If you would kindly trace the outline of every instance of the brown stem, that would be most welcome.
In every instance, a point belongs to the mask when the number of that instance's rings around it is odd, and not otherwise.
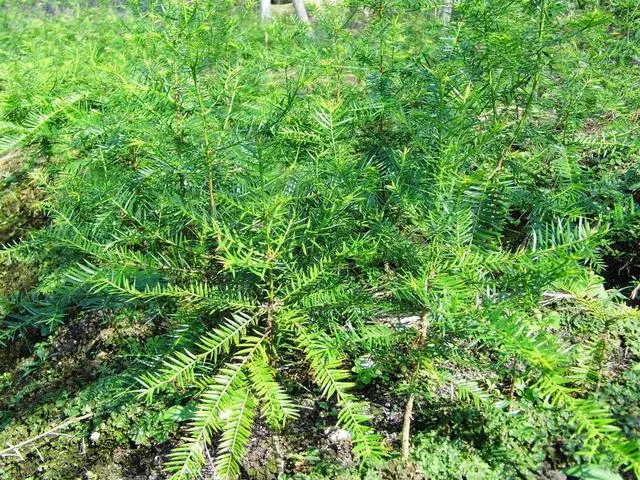
[[[509,399],[512,400],[514,399],[515,395],[516,381],[516,377],[514,376],[512,376],[511,383],[509,391]]]
[[[381,86],[383,85],[385,69],[384,58],[384,37],[381,33],[379,41],[379,70]],[[384,115],[385,114],[381,113],[378,124],[378,134],[381,138],[383,134],[384,124]],[[384,5],[382,0],[381,0],[377,12],[378,16],[378,20],[381,21],[383,17],[383,9]]]
[[[402,442],[401,447],[402,453],[402,457],[405,461],[409,457],[410,443],[410,434],[412,415],[415,397],[415,393],[411,393],[409,397],[405,406],[403,423],[402,436]]]
[[[410,447],[410,437],[411,423],[414,403],[415,401],[415,393],[412,392],[409,397],[405,406],[403,422],[401,450],[403,460],[408,459]],[[421,327],[418,338],[415,345],[419,347],[423,345],[427,337],[429,324],[428,321],[428,311],[426,306],[420,314]],[[420,370],[420,364],[418,363],[415,368],[410,380],[410,385],[412,388]]]
[[[428,312],[426,308],[424,308],[420,316],[421,325],[421,329],[420,333],[421,341],[420,346],[422,346],[426,340],[427,338],[429,323],[427,319]]]
[[[199,112],[203,129],[203,133],[205,152],[205,158],[208,168],[208,190],[210,207],[212,215],[215,215],[216,211],[216,207],[213,184],[213,170],[211,148],[208,132],[207,112],[206,112],[198,78],[197,67],[197,60],[191,67],[192,80],[200,112]]]
[[[214,192],[213,183],[213,176],[211,171],[210,169],[208,176],[208,187],[210,204],[210,208],[213,215],[215,216],[216,210],[215,196]]]

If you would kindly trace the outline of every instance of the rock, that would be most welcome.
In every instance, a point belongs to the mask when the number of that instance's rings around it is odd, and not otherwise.
[[[332,427],[325,430],[325,433],[330,443],[337,444],[345,442],[351,442],[352,437],[350,432],[340,428]]]

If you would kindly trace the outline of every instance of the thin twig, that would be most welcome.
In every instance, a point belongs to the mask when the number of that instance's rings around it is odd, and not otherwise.
[[[89,413],[81,416],[70,419],[54,427],[46,432],[40,434],[23,441],[15,445],[7,444],[8,447],[0,452],[0,457],[17,457],[24,462],[24,458],[20,452],[20,449],[33,443],[43,438],[53,436],[70,436],[68,435],[57,432],[73,424],[91,417],[93,414]]]

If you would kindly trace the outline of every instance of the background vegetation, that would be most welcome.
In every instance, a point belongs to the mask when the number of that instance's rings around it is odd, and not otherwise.
[[[640,178],[640,9],[636,0],[463,0],[454,4],[450,20],[436,2],[417,0],[355,0],[308,7],[311,24],[283,15],[261,23],[256,2],[163,0],[122,4],[45,3],[7,0],[0,2],[0,323],[0,479],[45,479],[224,478],[373,479],[636,478],[640,472],[640,314],[637,310]]]

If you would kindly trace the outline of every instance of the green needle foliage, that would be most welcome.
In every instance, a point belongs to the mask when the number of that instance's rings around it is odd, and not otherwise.
[[[637,122],[638,76],[625,70],[638,55],[637,10],[621,1],[598,7],[594,2],[466,0],[456,3],[450,23],[444,23],[433,1],[359,0],[313,9],[311,26],[283,17],[261,25],[254,2],[162,0],[129,5],[98,22],[101,9],[84,8],[75,20],[61,11],[43,22],[59,37],[66,22],[79,30],[77,45],[45,45],[44,51],[27,51],[21,40],[43,34],[11,14],[20,4],[3,7],[0,65],[12,65],[0,77],[0,156],[22,151],[37,168],[32,180],[47,192],[48,225],[2,250],[2,258],[42,264],[39,285],[5,299],[4,342],[28,336],[35,326],[48,335],[64,324],[70,311],[101,308],[142,310],[161,317],[169,349],[143,360],[147,372],[138,377],[139,396],[152,404],[164,396],[194,401],[195,407],[165,465],[175,479],[198,479],[213,445],[216,478],[238,479],[255,423],[264,422],[275,436],[290,430],[301,415],[300,394],[305,389],[335,405],[337,425],[349,432],[357,464],[374,466],[390,452],[375,428],[371,392],[362,392],[358,371],[376,369],[371,378],[403,404],[410,396],[420,407],[421,422],[445,437],[471,424],[455,420],[469,409],[500,425],[493,450],[509,449],[509,429],[519,432],[530,419],[519,412],[529,410],[560,423],[568,462],[603,465],[640,474],[640,443],[621,426],[605,396],[607,363],[621,341],[633,346],[634,362],[640,353],[633,326],[640,314],[602,285],[617,257],[632,271],[636,254],[624,245],[637,243],[637,126],[630,120],[592,135],[584,124],[606,109]],[[619,95],[597,71],[606,66],[629,80]],[[545,459],[519,463],[517,476],[530,479]],[[36,76],[30,88],[20,94],[24,75]],[[46,57],[55,50],[62,64],[51,66]],[[434,425],[445,409],[447,429]]]

